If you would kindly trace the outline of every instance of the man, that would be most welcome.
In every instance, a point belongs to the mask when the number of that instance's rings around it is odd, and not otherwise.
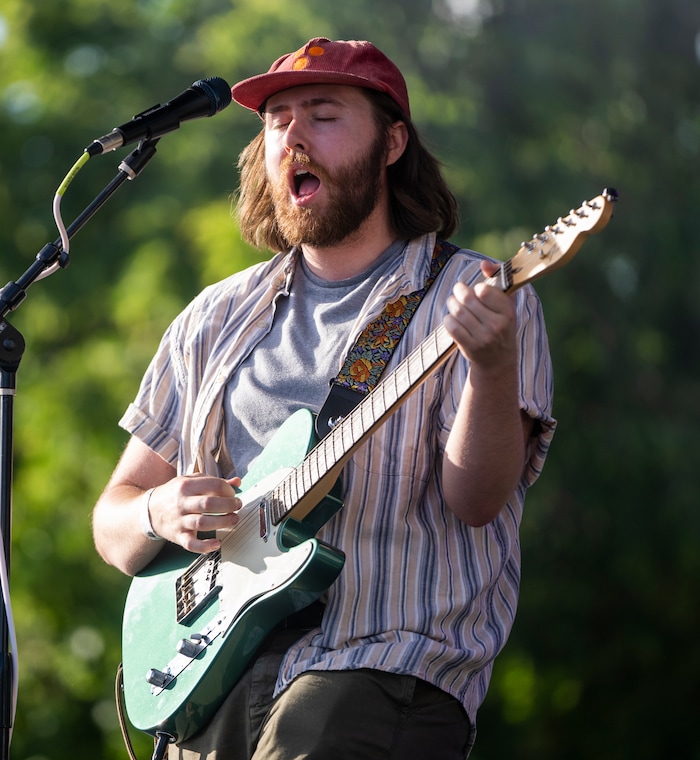
[[[346,554],[345,565],[318,605],[290,618],[273,631],[205,729],[169,748],[174,758],[463,758],[474,744],[476,712],[487,691],[493,660],[508,638],[516,608],[519,578],[518,530],[526,490],[540,472],[555,424],[551,416],[551,369],[539,301],[529,285],[510,296],[481,280],[498,266],[471,251],[456,250],[426,292],[393,353],[387,373],[442,322],[458,348],[354,454],[341,473],[343,508],[322,526],[317,536]],[[131,575],[143,569],[169,541],[199,554],[218,550],[224,535],[235,535],[241,504],[235,489],[282,422],[299,407],[319,411],[355,340],[386,308],[425,288],[438,238],[447,238],[456,228],[456,205],[434,158],[424,148],[412,124],[405,81],[395,65],[370,43],[316,39],[274,63],[268,72],[233,86],[233,99],[261,116],[262,130],[241,155],[238,213],[243,235],[256,245],[282,252],[205,290],[170,326],[132,404],[120,423],[133,435],[93,513],[96,546],[105,560]]]

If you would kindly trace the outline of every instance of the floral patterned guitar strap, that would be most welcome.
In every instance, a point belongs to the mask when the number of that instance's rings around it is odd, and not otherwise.
[[[438,240],[433,253],[429,275],[422,288],[387,305],[381,315],[366,327],[350,351],[340,372],[330,383],[330,392],[316,420],[316,433],[321,439],[374,388],[402,335],[425,294],[451,256],[459,247],[448,242]]]

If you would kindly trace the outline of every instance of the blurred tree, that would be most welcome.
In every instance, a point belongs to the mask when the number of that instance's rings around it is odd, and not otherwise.
[[[648,758],[667,755],[700,756],[694,725],[700,669],[694,639],[699,571],[695,436],[698,425],[698,239],[694,211],[698,206],[700,6],[693,0],[413,0],[328,4],[323,0],[125,0],[64,0],[60,4],[3,0],[0,27],[0,284],[18,277],[45,243],[56,238],[50,203],[63,176],[94,138],[206,76],[221,75],[231,82],[266,69],[274,58],[316,36],[372,39],[400,65],[408,80],[415,120],[442,161],[461,202],[463,224],[456,241],[500,258],[512,256],[520,242],[610,183],[622,191],[617,216],[601,236],[591,239],[570,266],[539,282],[555,364],[559,429],[543,478],[531,492],[523,528],[524,577],[520,615],[482,711],[475,758]],[[160,141],[156,157],[136,180],[127,183],[72,241],[70,267],[35,285],[10,320],[27,338],[16,402],[12,589],[20,648],[20,700],[12,754],[30,760],[123,756],[110,683],[119,658],[121,610],[128,580],[103,564],[92,548],[89,513],[126,439],[116,426],[167,323],[200,288],[261,257],[242,243],[230,214],[237,154],[258,129],[257,118],[234,105],[213,119],[195,121]],[[61,205],[66,222],[75,217],[116,174],[127,149],[90,160],[73,180]],[[140,756],[150,751],[146,737],[137,737]]]

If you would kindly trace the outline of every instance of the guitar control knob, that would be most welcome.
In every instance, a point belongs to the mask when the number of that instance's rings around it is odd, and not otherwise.
[[[201,651],[205,648],[206,644],[204,638],[197,635],[187,639],[183,639],[178,642],[176,649],[178,653],[190,658],[194,658],[198,656]]]
[[[157,669],[153,668],[148,671],[146,677],[146,681],[153,686],[160,688],[166,686],[172,678],[169,674]]]

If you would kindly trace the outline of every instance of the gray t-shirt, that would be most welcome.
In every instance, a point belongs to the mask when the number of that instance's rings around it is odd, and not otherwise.
[[[297,409],[306,408],[318,413],[329,391],[329,383],[337,374],[343,362],[350,329],[376,282],[384,273],[394,258],[402,253],[405,247],[405,241],[395,241],[368,270],[352,278],[338,281],[326,281],[313,274],[300,255],[289,296],[278,300],[272,329],[229,381],[226,388],[224,421],[225,439],[231,474],[243,476],[277,429]]]

